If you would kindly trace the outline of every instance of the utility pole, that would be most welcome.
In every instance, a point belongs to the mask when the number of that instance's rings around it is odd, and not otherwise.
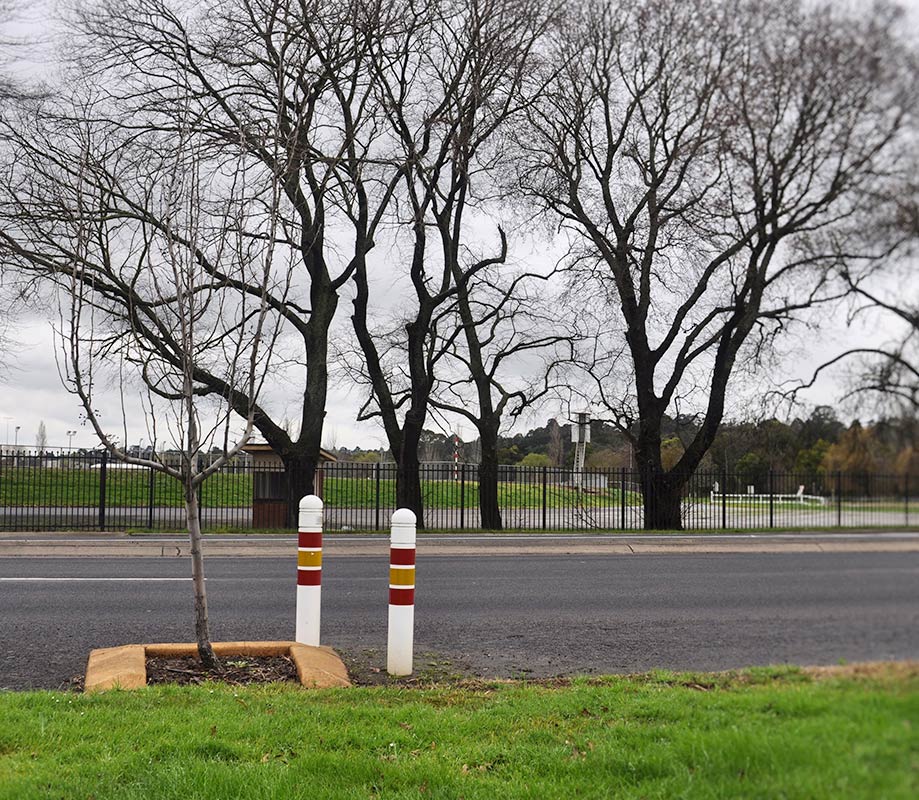
[[[575,445],[575,455],[574,462],[575,478],[578,491],[582,490],[584,466],[587,446],[590,442],[590,415],[589,411],[575,412],[575,419],[571,420],[574,424],[572,428],[572,441]]]

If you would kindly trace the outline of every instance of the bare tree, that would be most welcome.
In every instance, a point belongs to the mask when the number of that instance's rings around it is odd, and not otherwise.
[[[122,461],[166,474],[182,484],[191,551],[196,640],[202,664],[213,669],[217,664],[210,640],[198,494],[204,481],[235,457],[250,438],[278,324],[268,313],[272,289],[280,187],[277,181],[267,195],[247,185],[243,150],[238,148],[235,165],[224,150],[215,162],[179,127],[169,139],[124,132],[87,114],[85,120],[68,119],[69,135],[83,145],[74,172],[68,163],[31,176],[33,185],[48,192],[43,216],[23,218],[16,233],[31,241],[49,265],[49,271],[63,293],[60,334],[63,347],[62,374],[66,387],[80,398],[86,418],[106,450]],[[124,396],[134,381],[140,384],[152,457],[133,456],[117,441],[129,441]],[[114,384],[121,387],[123,437],[114,435],[107,417],[97,408],[99,387]],[[114,164],[138,211],[134,217],[109,213],[109,195],[123,191],[108,183]],[[252,291],[230,295],[222,290],[226,281],[244,282]],[[155,457],[166,445],[180,452],[178,464]],[[40,247],[52,230],[58,249],[54,255]],[[247,413],[240,415],[240,401],[231,394],[242,390],[249,402]],[[221,396],[210,388],[214,375],[230,390]]]
[[[467,3],[442,0],[422,4],[409,0],[400,5],[403,29],[388,31],[373,50],[374,80],[394,149],[394,162],[409,165],[400,184],[395,223],[408,232],[408,272],[415,306],[401,315],[398,331],[371,329],[371,275],[363,263],[354,272],[356,291],[352,320],[364,361],[361,373],[371,393],[360,418],[380,417],[397,466],[397,504],[413,509],[423,526],[418,449],[436,380],[436,367],[461,333],[461,326],[448,326],[458,291],[457,276],[471,277],[507,259],[506,236],[499,230],[489,253],[476,256],[470,246],[473,211],[482,208],[494,186],[494,173],[503,161],[501,145],[509,121],[525,107],[524,78],[535,59],[535,47],[551,16],[541,5],[527,0],[477,0]]]
[[[277,179],[282,188],[275,261],[276,274],[268,300],[272,316],[283,324],[282,346],[273,360],[280,379],[301,387],[302,404],[293,437],[265,405],[257,406],[253,423],[286,465],[289,524],[295,524],[298,499],[313,490],[327,400],[329,332],[337,310],[341,291],[374,243],[374,234],[401,167],[373,162],[368,155],[377,141],[376,117],[366,61],[370,33],[386,22],[386,5],[367,0],[343,4],[325,0],[207,0],[194,6],[174,0],[114,0],[80,4],[70,57],[89,86],[81,92],[105,94],[110,121],[140,134],[158,135],[168,141],[188,118],[187,134],[209,158],[243,150],[248,186],[266,189]],[[254,404],[245,386],[227,386],[224,375],[200,366],[198,391],[228,397],[243,418]],[[216,271],[211,275],[221,292],[238,297],[259,296],[262,289]],[[117,190],[107,197],[111,214],[132,218],[149,210],[139,211]],[[35,160],[55,161],[56,142],[45,140],[31,147]],[[123,190],[119,164],[110,164],[106,181]],[[34,258],[20,255],[21,268],[45,270],[38,253]],[[116,282],[112,289],[126,307],[131,303],[130,295]],[[263,232],[248,234],[255,244],[264,240]],[[28,147],[17,130],[6,133]]]
[[[919,243],[919,185],[915,184],[915,163],[906,161],[902,171],[904,178],[891,198],[879,198],[879,207],[888,212],[868,228],[868,234],[876,243],[878,251],[884,254],[861,269],[852,270],[847,263],[841,263],[842,278],[851,290],[850,325],[869,314],[882,323],[881,329],[891,332],[885,341],[846,348],[818,366],[809,381],[798,381],[779,394],[793,403],[825,372],[844,365],[848,368],[847,387],[841,401],[885,407],[896,412],[915,413],[919,408],[919,295],[912,291]]]
[[[681,528],[681,489],[710,447],[722,419],[731,376],[769,353],[774,339],[816,304],[831,301],[849,290],[833,280],[841,256],[853,262],[866,256],[858,230],[904,141],[902,130],[914,108],[916,78],[908,48],[898,37],[898,13],[882,4],[861,15],[791,0],[756,3],[745,0],[630,0],[622,4],[588,3],[574,13],[558,44],[557,60],[567,65],[533,112],[520,138],[522,186],[565,229],[574,249],[570,264],[574,276],[601,305],[616,333],[606,346],[618,359],[589,358],[587,365],[597,380],[596,398],[633,444],[641,477],[646,528]],[[676,464],[668,470],[661,461],[662,420],[683,404],[698,408],[699,425]]]
[[[123,117],[111,98],[95,99],[76,91],[72,96],[30,100],[1,123],[8,155],[0,183],[0,246],[9,263],[47,280],[63,297],[59,329],[64,355],[60,367],[66,387],[79,397],[87,419],[105,448],[120,460],[162,472],[182,482],[191,548],[198,652],[206,666],[216,665],[209,635],[198,492],[204,481],[238,453],[250,436],[259,412],[258,399],[281,321],[271,306],[289,292],[283,249],[277,246],[280,233],[281,176],[264,181],[251,174],[242,130],[235,145],[213,148],[196,134],[201,121],[189,94],[175,97],[171,130],[146,126],[136,116]],[[118,437],[97,407],[100,387],[120,384],[123,398],[131,375],[144,389],[147,431],[154,453],[169,441],[182,453],[179,465],[130,455],[118,441],[127,442],[127,409],[122,405],[124,436]]]
[[[0,261],[0,308],[4,312],[0,316],[0,378],[12,365],[16,342],[13,325],[17,317],[17,309],[21,306],[22,292],[10,270],[4,269],[4,264]],[[27,42],[0,31],[0,116],[8,113],[11,104],[27,96],[34,96],[38,93],[35,87],[26,87],[22,81],[14,77],[11,64],[27,45]],[[8,0],[0,0],[0,28],[16,18],[14,4]]]
[[[16,291],[7,286],[4,271],[0,269],[0,321],[0,382],[4,379],[7,372],[14,363],[13,353],[15,349],[15,333],[14,328],[16,300]]]
[[[10,100],[27,96],[34,96],[37,92],[37,87],[28,85],[15,75],[14,68],[16,59],[24,53],[30,45],[29,41],[23,38],[10,35],[4,30],[4,26],[18,19],[21,11],[12,0],[0,0],[0,107]]]
[[[450,360],[456,362],[439,384],[433,402],[437,407],[468,419],[478,430],[481,449],[478,482],[481,525],[486,530],[501,530],[502,522],[498,500],[498,437],[503,419],[517,417],[556,388],[557,367],[572,362],[578,334],[574,327],[551,313],[548,283],[553,271],[540,275],[524,272],[515,276],[499,274],[497,270],[466,271],[456,262],[452,271],[456,288],[455,307],[456,321],[448,329],[460,329],[461,335],[451,340],[449,351]]]

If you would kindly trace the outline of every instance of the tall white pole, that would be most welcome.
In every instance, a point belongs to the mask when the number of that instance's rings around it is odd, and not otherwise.
[[[387,653],[387,671],[390,675],[399,676],[410,675],[413,669],[414,598],[415,582],[416,530],[416,516],[410,509],[397,509],[392,516],[390,561],[388,634]]]
[[[323,502],[317,495],[307,495],[301,499],[299,506],[296,623],[296,642],[318,647],[320,640],[322,547]]]

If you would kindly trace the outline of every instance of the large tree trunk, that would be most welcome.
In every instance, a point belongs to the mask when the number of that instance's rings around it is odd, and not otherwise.
[[[319,460],[318,449],[316,455],[299,450],[282,452],[281,457],[285,472],[285,481],[287,512],[287,527],[292,530],[298,528],[300,500],[306,495],[315,494],[315,477]]]
[[[419,458],[418,453],[424,418],[411,410],[406,415],[402,430],[401,447],[397,455],[397,469],[396,502],[398,508],[407,508],[415,513],[418,529],[425,529]]]
[[[684,481],[678,480],[674,474],[661,471],[642,470],[640,477],[643,498],[644,530],[682,530],[681,503],[682,489]]]
[[[479,482],[479,506],[481,518],[481,527],[485,530],[503,530],[503,523],[498,502],[498,460],[497,453],[498,447],[497,424],[486,423],[479,426],[481,453],[478,478]]]
[[[661,456],[661,438],[662,416],[655,408],[655,413],[646,413],[639,423],[639,433],[636,445],[636,455],[643,500],[644,530],[682,530],[681,503],[681,491],[685,480],[678,477],[680,473],[668,472],[663,467]]]
[[[210,641],[207,601],[201,538],[201,530],[197,492],[197,487],[186,484],[185,491],[185,502],[187,525],[191,548],[192,573],[194,594],[195,628],[197,647],[201,662],[207,669],[217,669],[219,665]]]

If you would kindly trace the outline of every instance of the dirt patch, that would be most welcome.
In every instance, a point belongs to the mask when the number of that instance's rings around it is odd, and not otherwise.
[[[483,679],[475,673],[470,665],[464,662],[432,652],[415,653],[413,674],[405,677],[394,677],[387,674],[386,667],[386,654],[384,650],[372,649],[339,649],[339,653],[347,669],[352,684],[358,686],[384,686],[389,685],[408,686],[427,686],[433,684],[446,684],[455,685],[484,683]]]
[[[85,686],[85,676],[82,674],[74,676],[64,681],[57,687],[57,691],[83,693]]]
[[[864,662],[840,665],[803,667],[801,671],[817,680],[824,679],[838,679],[884,681],[898,681],[911,680],[919,678],[919,661],[902,661],[884,662]]]
[[[256,657],[248,656],[221,658],[219,668],[215,670],[207,670],[196,657],[148,657],[146,661],[147,685],[171,684],[178,685],[197,685],[208,681],[225,683],[231,685],[262,684],[276,682],[286,682],[299,683],[296,668],[292,660],[287,656]]]

